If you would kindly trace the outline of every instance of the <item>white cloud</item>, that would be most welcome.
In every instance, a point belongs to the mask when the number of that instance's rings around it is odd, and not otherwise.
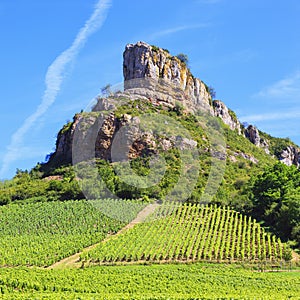
[[[278,81],[271,85],[264,88],[256,94],[255,93],[254,97],[275,98],[280,98],[284,97],[286,102],[286,98],[290,98],[295,97],[298,99],[300,98],[300,71],[298,71],[293,74],[283,79]]]
[[[111,4],[111,0],[99,0],[96,5],[93,12],[89,19],[85,22],[84,26],[80,29],[71,46],[66,50],[60,54],[48,68],[45,79],[46,89],[42,98],[42,101],[39,105],[34,113],[28,117],[20,128],[12,136],[10,145],[7,147],[7,151],[4,157],[0,173],[0,177],[3,177],[5,173],[8,170],[11,163],[20,157],[20,148],[25,134],[33,127],[36,122],[48,109],[54,102],[60,90],[67,68],[75,59],[81,48],[83,47],[89,36],[99,29],[102,25],[106,17],[108,9]]]
[[[240,116],[240,120],[243,122],[245,121],[250,123],[253,122],[266,121],[270,121],[298,119],[300,118],[300,110],[290,110],[292,111],[288,111],[282,112],[284,111],[277,112],[265,113],[249,115]]]
[[[298,125],[298,121],[300,117],[300,107],[299,103],[300,97],[300,71],[296,71],[296,72],[270,85],[263,88],[257,93],[252,96],[252,99],[257,102],[258,101],[263,104],[260,110],[260,113],[256,114],[241,115],[240,118],[241,121],[245,121],[250,123],[261,122],[272,124],[277,121],[284,122],[290,121],[295,123],[295,127]]]
[[[192,29],[205,28],[210,26],[210,24],[208,23],[203,23],[201,24],[191,25],[187,25],[179,26],[162,30],[151,34],[148,40],[154,40],[161,37],[177,33],[181,31],[192,30]]]

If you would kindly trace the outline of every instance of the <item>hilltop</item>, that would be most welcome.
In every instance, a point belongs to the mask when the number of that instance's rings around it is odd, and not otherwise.
[[[193,75],[188,66],[187,56],[183,54],[176,56],[172,56],[168,50],[149,45],[143,42],[139,42],[135,44],[128,44],[123,54],[124,93],[119,91],[116,93],[110,90],[110,85],[108,85],[104,92],[108,97],[99,96],[92,110],[94,112],[101,111],[104,109],[113,109],[108,105],[113,105],[116,99],[125,98],[129,100],[141,99],[149,102],[148,105],[160,106],[170,110],[182,109],[186,112],[194,114],[204,111],[210,115],[220,118],[224,124],[234,131],[243,136],[256,146],[263,149],[268,154],[273,157],[274,156],[286,164],[299,166],[300,161],[299,154],[299,147],[288,139],[275,138],[261,131],[251,124],[245,128],[240,122],[233,111],[228,108],[221,100],[214,99],[214,89]],[[66,125],[59,133],[56,144],[56,149],[50,158],[49,164],[57,160],[58,164],[54,162],[55,167],[62,163],[71,163],[72,159],[72,148],[73,136],[76,126],[87,116],[79,114],[74,115],[74,120]],[[107,159],[109,158],[108,152],[111,141],[108,141],[108,145],[103,145],[103,140],[112,140],[115,133],[122,124],[118,118],[111,118],[108,125],[111,131],[108,131],[104,128],[100,128],[101,134],[96,141],[97,147],[97,157]]]

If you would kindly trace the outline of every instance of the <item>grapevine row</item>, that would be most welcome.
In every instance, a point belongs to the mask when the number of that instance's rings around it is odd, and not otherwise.
[[[83,254],[82,259],[97,263],[122,262],[146,260],[150,261],[169,260],[186,260],[190,261],[209,260],[230,260],[234,261],[273,260],[281,260],[283,251],[284,244],[272,236],[266,233],[262,227],[254,220],[234,211],[224,207],[194,205],[190,204],[186,204],[175,208],[170,205],[162,205],[154,215],[160,219],[151,218],[145,223],[139,224],[122,234],[108,240],[92,250]]]

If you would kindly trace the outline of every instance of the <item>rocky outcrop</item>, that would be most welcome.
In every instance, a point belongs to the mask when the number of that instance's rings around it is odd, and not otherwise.
[[[95,156],[109,161],[126,159],[118,153],[127,153],[127,158],[133,158],[145,154],[160,151],[166,151],[175,146],[181,149],[192,149],[197,147],[197,142],[191,139],[185,138],[178,140],[175,136],[167,138],[156,136],[150,131],[142,133],[139,130],[140,119],[126,114],[118,118],[114,114],[104,115],[103,112],[112,111],[125,99],[135,100],[139,98],[149,101],[154,105],[162,105],[163,109],[173,109],[179,107],[191,112],[208,111],[211,115],[221,118],[224,123],[228,125],[231,130],[236,130],[240,135],[242,132],[241,125],[235,114],[220,100],[212,100],[208,87],[202,81],[191,74],[186,61],[180,57],[170,55],[168,51],[142,42],[135,44],[127,44],[123,56],[124,92],[119,91],[98,99],[96,104],[90,113],[76,114],[72,122],[64,126],[58,134],[55,151],[50,157],[49,163],[53,166],[72,162],[74,147],[79,154],[79,160],[84,160]],[[256,146],[264,149],[266,153],[270,154],[268,141],[262,138],[258,129],[250,124],[244,131],[244,136]],[[292,146],[288,146],[280,155],[276,154],[282,162],[288,165],[300,166],[300,150]],[[234,161],[238,155],[257,164],[257,159],[242,153],[236,153],[229,158]],[[114,152],[113,148],[119,150]]]
[[[49,158],[49,162],[53,163],[54,165],[64,163],[64,164],[71,163],[72,161],[72,148],[74,133],[78,124],[80,117],[79,119],[79,114],[76,114],[73,119],[73,122],[69,122],[65,125],[63,127],[59,132],[57,136],[56,143],[56,147],[55,152],[50,155]]]
[[[244,133],[246,138],[252,143],[257,146],[260,146],[260,137],[258,129],[254,126],[253,125],[249,125],[245,130],[245,132]]]
[[[171,56],[166,50],[152,46],[143,42],[139,42],[135,44],[128,44],[125,49],[123,56],[123,70],[125,91],[129,91],[132,93],[142,95],[160,102],[164,102],[174,106],[176,101],[182,102],[183,106],[192,111],[202,110],[206,110],[212,113],[211,100],[211,96],[207,87],[200,79],[194,77],[191,73],[186,63],[175,56]]]
[[[141,130],[140,125],[141,121],[139,117],[134,117],[128,114],[125,114],[118,118],[112,113],[108,115],[104,115],[100,113],[93,112],[89,114],[76,114],[72,123],[67,124],[60,132],[57,138],[56,149],[55,153],[51,156],[50,161],[53,163],[71,163],[73,157],[73,163],[92,160],[98,158],[108,161],[116,162],[156,153],[162,150],[166,151],[174,147],[180,150],[189,150],[197,148],[197,142],[191,139],[177,135],[165,137],[160,134],[156,135],[151,130]]]
[[[294,165],[298,167],[300,166],[300,150],[293,146],[289,146],[281,152],[280,157],[280,161],[289,166]]]
[[[222,119],[223,122],[230,127],[231,130],[237,130],[240,135],[241,133],[241,128],[240,123],[237,118],[233,112],[229,110],[225,104],[219,100],[214,100],[213,103],[214,115]]]
[[[228,156],[231,161],[233,162],[237,162],[236,156],[237,157],[241,157],[253,163],[257,164],[259,162],[258,159],[257,160],[254,156],[241,152],[233,152],[233,154]]]
[[[245,129],[244,133],[245,137],[252,143],[256,146],[264,149],[267,154],[270,154],[268,142],[264,139],[260,137],[259,131],[255,126],[251,125],[250,125]]]

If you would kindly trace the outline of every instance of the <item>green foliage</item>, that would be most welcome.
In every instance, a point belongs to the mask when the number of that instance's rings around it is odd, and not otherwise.
[[[237,123],[238,121],[238,119],[235,113],[235,112],[230,109],[228,109],[228,112],[232,119]]]
[[[160,48],[154,45],[151,45],[153,51],[157,51],[155,52],[159,51]]]
[[[34,168],[30,173],[18,171],[15,177],[11,180],[0,184],[0,204],[5,204],[18,201],[28,202],[39,201],[39,199],[46,199],[47,201],[62,200],[83,199],[84,197],[73,172],[69,166],[65,168],[61,168],[52,174],[60,174],[59,179],[55,179],[55,177],[49,179],[41,178],[42,174],[43,173]]]
[[[280,155],[284,149],[285,150],[288,146],[293,146],[297,148],[298,146],[289,139],[291,138],[277,138],[270,135],[266,133],[259,131],[260,137],[266,140],[268,140],[267,141],[269,145],[269,150],[271,155],[275,155],[277,158],[281,158]]]
[[[176,100],[175,105],[173,109],[176,113],[178,116],[182,115],[184,110],[183,104],[181,102],[177,101]]]
[[[52,270],[19,268],[15,269],[0,269],[1,283],[0,281],[1,298],[14,300],[25,299],[47,299],[51,300],[62,299],[135,299],[139,300],[164,299],[261,299],[269,300],[278,299],[298,299],[300,282],[297,272],[276,272],[264,273],[254,272],[239,265],[232,264],[228,265],[196,263],[198,264],[151,265],[100,267],[87,268],[78,270],[74,269]]]
[[[109,233],[114,233],[135,217],[138,212],[145,206],[142,202],[122,201],[107,199],[101,199],[93,201],[82,201],[50,202],[19,205],[14,204],[6,206],[0,208],[0,266],[7,266],[31,265],[42,266],[47,266],[65,257],[75,253],[85,247],[100,241]]]
[[[68,121],[67,122],[64,126],[63,126],[61,130],[59,131],[58,136],[62,135],[69,131],[73,123],[74,122]]]
[[[125,104],[127,105],[122,105],[118,106],[114,113],[117,118],[121,118],[125,114],[129,114],[132,116],[139,116],[146,113],[154,113],[158,112],[162,108],[156,107],[150,102],[151,101],[141,99],[137,99],[137,100],[130,101]]]
[[[172,205],[162,205],[149,219],[147,223],[139,224],[122,234],[108,240],[82,255],[82,259],[95,263],[109,263],[139,261],[194,261],[204,260],[231,261],[249,261],[253,260],[276,261],[282,260],[283,246],[281,242],[276,240],[269,246],[268,241],[269,237],[256,221],[226,208],[217,208],[214,206],[184,205],[174,204]]]
[[[181,62],[187,66],[188,66],[189,60],[188,56],[186,54],[180,53],[177,55],[176,56]]]
[[[208,92],[213,100],[214,99],[216,98],[216,92],[214,88],[210,86],[209,88],[208,86]]]
[[[296,167],[292,166],[290,167],[278,162],[274,165],[265,169],[265,171],[252,178],[250,188],[252,204],[252,214],[258,219],[265,222],[265,225],[270,227],[271,230],[279,235],[283,240],[294,239],[299,247],[300,243],[299,235],[300,221],[300,173]]]
[[[105,85],[105,86],[101,88],[101,93],[105,96],[110,96],[112,94],[111,85],[112,84],[109,84]]]

